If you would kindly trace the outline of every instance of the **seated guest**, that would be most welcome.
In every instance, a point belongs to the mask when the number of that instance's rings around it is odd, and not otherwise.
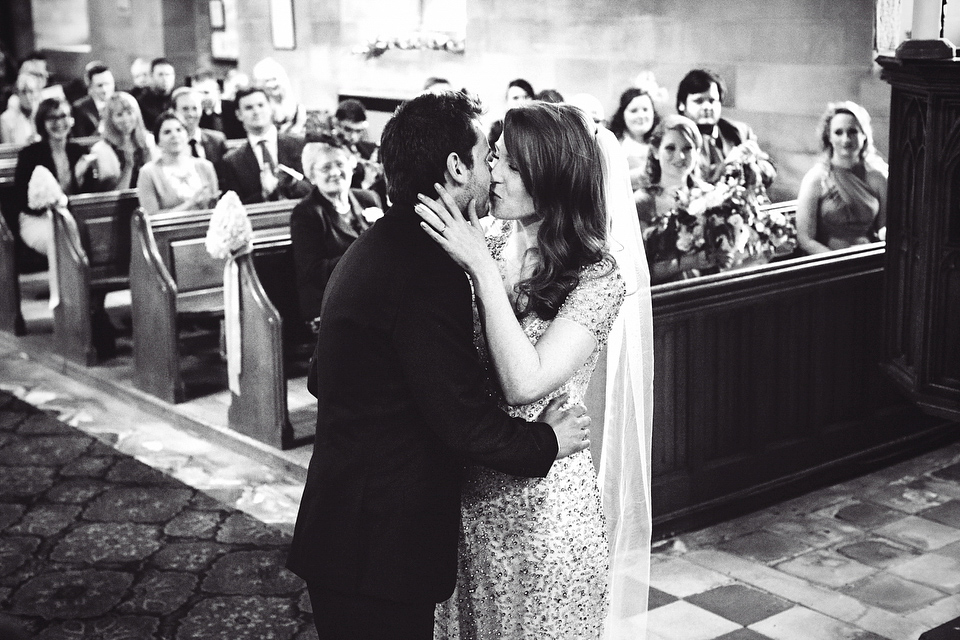
[[[160,151],[159,159],[146,164],[142,169],[137,189],[140,205],[147,214],[175,211],[202,209],[212,207],[219,196],[217,176],[212,163],[205,159],[193,157],[190,152],[186,127],[180,117],[171,110],[160,115],[153,133]]]
[[[372,207],[381,208],[381,201],[375,192],[350,188],[350,181],[356,159],[337,137],[325,136],[318,142],[309,142],[303,150],[303,168],[315,186],[311,192],[297,204],[291,215],[290,225],[301,313],[304,320],[315,330],[327,281],[344,252],[371,223],[363,211]]]
[[[533,100],[535,93],[530,83],[522,78],[517,78],[509,82],[505,95],[505,111],[511,110],[510,109],[527,103]],[[488,133],[488,140],[494,141],[491,145],[492,147],[502,134],[503,126],[503,117],[492,123]]]
[[[237,118],[233,101],[224,99],[221,91],[220,84],[213,70],[209,69],[203,69],[194,74],[191,85],[200,95],[201,99],[202,109],[199,125],[203,129],[219,131],[229,139],[238,139],[246,137],[242,126]]]
[[[368,126],[366,110],[358,100],[350,99],[340,102],[333,118],[333,123],[335,131],[345,144],[346,149],[354,155],[357,161],[352,180],[351,187],[359,189],[371,189],[378,181],[384,189],[383,193],[377,190],[378,194],[384,199],[385,189],[382,176],[382,168],[376,160],[377,147],[376,143],[366,140],[365,136]]]
[[[645,240],[649,239],[652,231],[657,227],[658,219],[674,210],[680,201],[688,201],[697,191],[702,192],[709,190],[710,186],[699,179],[696,174],[700,146],[702,142],[699,130],[694,122],[683,116],[669,115],[660,122],[651,135],[646,185],[635,193],[638,213]],[[655,256],[653,248],[648,248],[652,283],[663,283],[698,275],[704,270],[718,265],[715,257],[699,251],[692,254],[678,252],[676,256]]]
[[[273,107],[273,117],[274,123],[280,133],[303,136],[305,132],[305,127],[307,116],[305,107],[297,101],[294,95],[288,74],[280,63],[273,59],[268,57],[257,63],[253,68],[252,77],[253,83],[263,88]]]
[[[710,70],[696,69],[689,72],[681,81],[678,87],[676,106],[678,113],[687,117],[696,123],[701,133],[703,141],[700,174],[707,183],[716,184],[722,176],[725,162],[737,157],[745,151],[741,146],[748,145],[760,156],[759,167],[764,186],[768,188],[776,176],[776,170],[768,156],[760,151],[755,133],[746,123],[721,118],[722,102],[726,87],[720,76]]]
[[[87,95],[76,101],[73,105],[73,116],[75,121],[72,133],[72,137],[84,137],[96,135],[99,130],[100,121],[106,107],[107,100],[113,95],[115,88],[115,83],[113,75],[109,68],[100,61],[95,61],[87,65],[85,72],[85,80],[87,88]]]
[[[652,96],[645,89],[631,88],[621,94],[618,108],[610,122],[610,129],[621,142],[629,164],[631,181],[634,191],[640,188],[644,181],[646,173],[646,165],[650,149],[650,139],[653,131],[660,121]]]
[[[203,158],[208,160],[216,166],[227,152],[226,138],[222,132],[204,129],[199,126],[202,110],[201,95],[191,87],[180,87],[173,92],[172,100],[174,105],[174,110],[184,123],[186,127],[190,152],[193,157]]]
[[[884,239],[885,233],[887,178],[887,166],[874,147],[869,114],[858,104],[848,101],[829,104],[821,123],[821,141],[824,157],[805,175],[799,190],[797,206],[797,229],[800,248],[810,254],[840,249]]]
[[[311,184],[303,178],[301,156],[304,144],[303,138],[279,133],[272,119],[272,107],[263,89],[258,87],[243,87],[236,92],[237,115],[244,127],[248,143],[227,153],[217,167],[222,191],[235,191],[244,204],[282,199],[300,199],[310,192]]]
[[[536,94],[535,99],[539,101],[555,104],[563,102],[565,101],[561,93],[553,89],[544,89]]]
[[[114,93],[106,103],[101,129],[102,139],[97,141],[91,148],[91,153],[97,160],[92,166],[92,183],[89,190],[96,191],[110,191],[136,188],[139,174],[143,166],[155,156],[157,152],[150,135],[144,125],[138,104],[130,94],[121,91]]]
[[[132,82],[130,94],[136,97],[151,84],[151,65],[150,61],[142,57],[138,57],[132,62],[130,70]]]
[[[172,92],[176,84],[176,76],[174,67],[170,61],[163,57],[154,59],[151,63],[151,82],[137,98],[139,102],[144,123],[148,130],[153,130],[159,115],[172,107]]]
[[[73,123],[69,104],[62,98],[47,98],[40,103],[36,110],[35,125],[40,134],[40,140],[20,150],[15,171],[13,199],[15,211],[19,212],[20,235],[27,246],[46,256],[51,248],[53,231],[49,211],[32,211],[28,206],[28,187],[35,168],[39,166],[45,166],[57,180],[66,195],[80,193],[90,164],[93,160],[92,154],[86,154],[84,147],[68,140]]]
[[[22,146],[35,141],[39,137],[35,122],[35,111],[41,100],[41,94],[43,87],[43,80],[35,74],[21,73],[16,80],[16,92],[10,101],[6,110],[0,114],[0,143],[17,145]]]

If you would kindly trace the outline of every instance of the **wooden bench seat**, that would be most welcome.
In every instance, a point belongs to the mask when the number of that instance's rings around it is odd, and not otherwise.
[[[53,220],[59,301],[53,312],[54,330],[58,352],[64,357],[87,367],[97,363],[97,355],[94,347],[93,318],[95,297],[112,291],[129,288],[130,240],[130,222],[138,203],[135,189],[121,191],[71,196],[67,210],[54,210]]]
[[[130,266],[135,380],[137,387],[172,404],[185,401],[185,389],[180,367],[179,325],[185,318],[223,316],[223,282],[225,261],[212,258],[205,249],[205,238],[213,210],[164,213],[149,216],[139,209],[133,217],[131,231],[133,247]],[[296,201],[280,201],[247,206],[247,210],[254,230],[254,243],[258,248],[278,233],[289,233],[289,216]]]

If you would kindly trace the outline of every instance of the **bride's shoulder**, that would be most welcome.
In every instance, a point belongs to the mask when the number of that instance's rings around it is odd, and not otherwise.
[[[592,296],[604,299],[622,300],[625,294],[626,288],[624,280],[619,267],[615,259],[608,255],[598,261],[585,266],[580,269],[580,281],[577,288],[584,290]]]

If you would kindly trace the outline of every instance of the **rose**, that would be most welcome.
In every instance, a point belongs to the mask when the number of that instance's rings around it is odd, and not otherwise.
[[[384,213],[379,207],[367,207],[362,210],[362,215],[367,222],[371,224],[380,218],[383,217]]]

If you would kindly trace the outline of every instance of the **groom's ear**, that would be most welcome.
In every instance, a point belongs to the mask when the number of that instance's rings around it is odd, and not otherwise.
[[[464,164],[462,160],[456,152],[452,152],[447,157],[445,170],[445,174],[448,184],[456,186],[464,186],[469,180],[469,169]]]

